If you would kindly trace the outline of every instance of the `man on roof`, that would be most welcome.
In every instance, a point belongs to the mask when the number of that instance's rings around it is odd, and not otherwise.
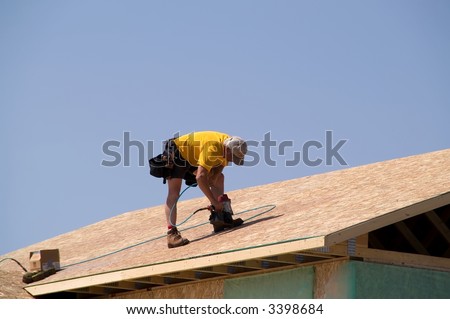
[[[187,185],[197,184],[200,189],[210,202],[212,213],[209,220],[213,224],[215,233],[228,228],[239,226],[243,223],[242,218],[234,219],[230,216],[233,214],[228,198],[224,192],[224,179],[223,169],[230,161],[237,165],[243,165],[244,157],[247,152],[247,144],[242,138],[215,131],[199,131],[177,137],[166,142],[164,153],[169,161],[170,168],[164,176],[158,176],[167,179],[168,193],[165,205],[165,214],[168,227],[167,238],[168,247],[173,248],[188,244],[189,240],[182,237],[176,226],[177,214],[177,203],[181,188],[183,179],[185,180]]]

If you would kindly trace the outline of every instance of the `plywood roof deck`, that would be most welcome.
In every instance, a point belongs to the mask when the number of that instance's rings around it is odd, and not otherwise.
[[[67,268],[44,280],[28,286],[27,290],[36,294],[78,289],[86,286],[150,276],[162,275],[166,273],[233,263],[244,260],[261,259],[265,256],[284,255],[319,247],[329,246],[450,203],[450,149],[439,151],[352,168],[260,186],[228,192],[235,214],[265,205],[276,205],[272,210],[263,213],[268,207],[245,212],[240,215],[244,220],[249,219],[244,225],[236,229],[215,235],[211,233],[212,227],[208,223],[208,213],[198,213],[180,228],[183,235],[192,241],[188,246],[168,250],[166,242],[163,206],[132,211],[16,251],[7,255],[27,264],[28,251],[59,248],[63,266],[83,262]],[[180,222],[196,209],[208,205],[204,197],[180,202],[178,208]]]

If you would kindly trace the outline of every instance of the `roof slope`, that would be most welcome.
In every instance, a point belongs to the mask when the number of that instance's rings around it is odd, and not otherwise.
[[[18,298],[22,299],[31,298],[33,297],[23,289],[26,285],[22,283],[22,277],[23,273],[20,268],[16,267],[15,269],[3,269],[3,266],[0,266],[0,299],[9,299]]]
[[[191,240],[190,245],[169,250],[166,244],[163,205],[129,212],[19,250],[7,255],[19,260],[26,266],[29,251],[59,248],[63,266],[81,262],[29,287],[55,283],[63,285],[65,281],[101,274],[114,274],[118,278],[132,278],[134,269],[147,269],[149,273],[169,271],[168,265],[178,263],[178,269],[191,267],[196,262],[204,266],[222,263],[225,258],[244,259],[252,254],[261,255],[272,255],[274,250],[291,251],[327,246],[404,219],[450,202],[450,149],[393,160],[265,185],[228,192],[235,212],[246,221],[244,225],[234,230],[212,235],[212,227],[208,223],[208,213],[200,212],[179,228],[184,236]],[[178,206],[179,222],[196,209],[209,204],[204,197],[180,202]],[[98,277],[99,281],[108,279]]]

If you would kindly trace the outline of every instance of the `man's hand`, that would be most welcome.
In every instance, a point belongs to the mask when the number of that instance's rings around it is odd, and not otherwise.
[[[212,204],[212,207],[213,205],[215,211],[218,212],[222,212],[223,208],[223,206],[221,202],[217,201],[216,200],[216,204]]]

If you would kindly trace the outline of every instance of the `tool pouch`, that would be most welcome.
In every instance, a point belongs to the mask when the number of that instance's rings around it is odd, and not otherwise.
[[[170,175],[170,171],[171,169],[168,164],[167,156],[164,156],[164,154],[161,154],[155,157],[154,157],[149,160],[150,171],[150,175],[151,175],[158,178],[163,178],[163,183],[166,183],[166,179],[171,176]]]
[[[165,185],[167,178],[171,177],[171,171],[173,167],[174,163],[174,152],[173,139],[168,139],[170,140],[165,141],[163,153],[153,158],[149,159],[150,175],[159,178],[163,178],[163,182]]]

